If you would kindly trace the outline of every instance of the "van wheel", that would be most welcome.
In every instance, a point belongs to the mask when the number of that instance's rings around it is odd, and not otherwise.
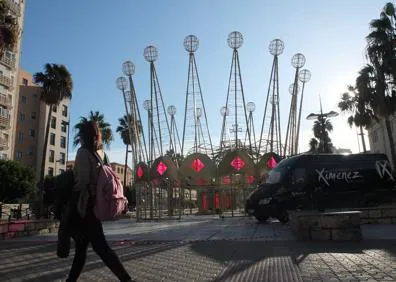
[[[289,221],[289,217],[287,211],[285,210],[280,210],[277,216],[275,217],[282,223],[287,223]]]
[[[268,220],[269,216],[261,215],[255,215],[256,219],[260,222],[266,222]]]

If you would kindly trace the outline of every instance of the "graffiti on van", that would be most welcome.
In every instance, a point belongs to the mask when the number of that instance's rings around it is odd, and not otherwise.
[[[324,168],[320,169],[322,170],[315,169],[315,170],[318,175],[318,181],[320,182],[324,182],[327,186],[331,186],[330,185],[329,181],[339,180],[344,181],[348,183],[352,182],[355,180],[363,178],[359,171],[329,171]]]
[[[381,179],[383,179],[387,177],[389,177],[389,179],[394,180],[393,176],[389,168],[389,164],[387,160],[378,160],[380,161],[376,161],[375,166],[378,173]]]

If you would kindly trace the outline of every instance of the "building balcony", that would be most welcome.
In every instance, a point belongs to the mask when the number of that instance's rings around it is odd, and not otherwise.
[[[8,0],[4,1],[7,6],[10,11],[11,9],[11,12],[17,16],[20,16],[20,6],[17,2],[16,4],[13,0]]]
[[[6,139],[2,137],[0,137],[0,151],[4,151],[8,149],[8,143]]]
[[[11,69],[15,69],[16,65],[16,61],[15,58],[11,58],[7,57],[4,53],[0,59],[0,63],[1,63],[11,68]]]
[[[0,105],[5,107],[9,109],[12,108],[12,103],[10,98],[4,95],[1,95],[0,93]]]
[[[1,84],[9,88],[10,89],[14,88],[13,87],[13,80],[10,78],[2,74],[0,74],[0,84]]]
[[[8,117],[6,117],[0,114],[0,129],[3,129],[8,130],[10,127],[10,118]]]

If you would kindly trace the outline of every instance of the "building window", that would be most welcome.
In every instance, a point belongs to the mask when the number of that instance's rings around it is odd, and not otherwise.
[[[50,145],[55,145],[55,135],[56,134],[52,133],[50,135]]]
[[[55,154],[54,150],[50,150],[49,153],[50,153],[49,156],[49,161],[50,163],[54,163],[54,158]]]
[[[65,172],[65,170],[63,169],[59,169],[59,174],[61,174]]]
[[[31,115],[31,119],[35,120],[36,118],[36,112],[32,112]]]
[[[65,153],[60,153],[60,161],[59,159],[60,164],[64,165],[65,163]]]
[[[61,148],[66,148],[66,137],[62,136],[61,135],[60,144]]]
[[[22,104],[26,104],[27,100],[27,97],[25,96],[21,96],[21,102]]]
[[[22,152],[18,151],[16,154],[16,158],[18,159],[22,159]]]
[[[62,120],[61,127],[61,131],[65,133],[67,132],[67,122],[63,121]]]
[[[121,174],[124,174],[124,170],[125,169],[121,168]]]
[[[65,105],[63,105],[62,108],[62,115],[65,117],[67,117],[68,113],[68,107]]]
[[[22,85],[27,86],[28,86],[28,80],[24,78],[22,80]]]
[[[23,132],[19,132],[18,136],[18,140],[21,142],[23,141],[24,137],[24,133]]]
[[[52,129],[56,129],[56,118],[55,117],[51,117],[51,127]]]
[[[20,115],[20,120],[22,123],[25,119],[25,115],[26,114],[22,113]]]
[[[48,174],[49,176],[53,176],[54,173],[54,169],[52,167],[48,167]]]
[[[53,112],[57,113],[55,112],[57,112],[57,107],[58,106],[54,105],[52,107]]]
[[[38,94],[33,94],[33,99],[36,100],[38,96],[36,95]]]
[[[29,136],[34,137],[35,137],[35,131],[36,130],[32,129],[30,130],[29,131]]]
[[[31,145],[28,150],[28,156],[33,156],[33,148]]]

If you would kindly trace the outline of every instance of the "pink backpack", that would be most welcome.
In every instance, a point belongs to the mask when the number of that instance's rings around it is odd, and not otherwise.
[[[96,188],[96,200],[94,210],[95,216],[101,221],[105,221],[114,220],[125,212],[127,208],[128,201],[124,195],[123,188],[120,180],[110,166],[106,165],[101,161],[101,165],[100,169],[97,183]]]

